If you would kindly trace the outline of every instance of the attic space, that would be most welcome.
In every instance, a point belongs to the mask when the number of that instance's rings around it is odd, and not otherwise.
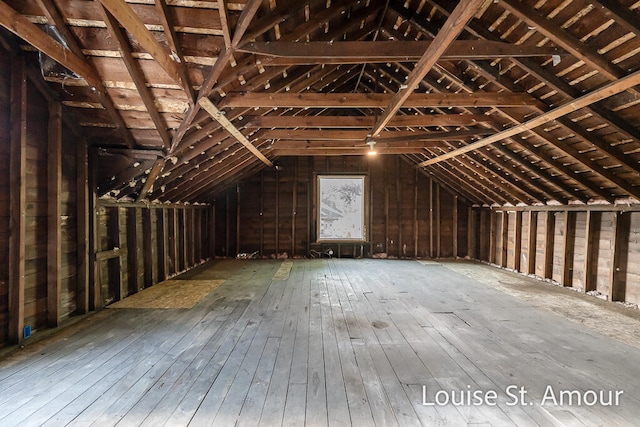
[[[297,293],[314,291],[331,299],[314,301],[336,307],[339,301],[369,301],[370,306],[341,307],[347,319],[352,311],[385,317],[384,300],[404,314],[396,318],[357,320],[388,326],[420,313],[400,329],[408,346],[433,338],[446,354],[448,347],[433,335],[439,326],[455,335],[459,328],[481,324],[487,331],[503,320],[518,326],[517,316],[493,313],[493,306],[508,307],[500,293],[524,296],[503,283],[525,283],[527,296],[561,292],[565,306],[598,305],[634,319],[628,333],[635,334],[640,286],[640,3],[635,0],[123,0],[0,0],[0,237],[0,350],[10,353],[89,321],[109,337],[109,326],[125,322],[171,322],[172,315],[153,305],[147,317],[134,318],[138,298],[184,304],[166,310],[198,310],[207,305],[223,324],[228,316],[261,324],[247,313],[262,313],[278,325],[288,315],[297,320],[314,302]],[[357,353],[375,337],[383,346],[397,337],[383,326],[355,333],[346,347]],[[584,424],[608,424],[606,412],[594,414],[570,412]],[[374,352],[357,363],[364,379],[367,366],[385,379]],[[382,414],[375,423],[403,424],[401,404],[390,399],[393,423]],[[405,393],[420,382],[403,382],[398,356],[386,353]],[[431,286],[454,307],[429,305]],[[460,287],[458,293],[431,283],[434,276]],[[416,412],[419,423],[447,418],[441,413],[425,417]],[[532,314],[527,327],[550,324]],[[465,423],[505,421],[468,416]],[[324,307],[317,320],[328,329]],[[292,381],[287,393],[307,383]],[[478,316],[466,318],[464,310],[473,308]],[[286,287],[299,280],[304,291]],[[561,347],[564,339],[558,335],[550,341]],[[459,354],[475,355],[472,344]],[[539,413],[526,413],[543,426]],[[487,286],[482,298],[474,286]],[[408,289],[396,287],[401,276]],[[561,321],[575,317],[562,311]]]

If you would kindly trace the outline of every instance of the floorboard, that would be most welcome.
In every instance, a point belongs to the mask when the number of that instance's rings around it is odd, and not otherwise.
[[[181,276],[183,280],[225,280],[192,309],[110,309],[73,333],[48,340],[46,345],[30,346],[0,362],[0,426],[182,426],[343,426],[347,425],[412,426],[450,425],[489,426],[557,426],[636,425],[640,414],[640,347],[619,341],[537,305],[470,278],[441,263],[389,260],[306,260],[237,260],[215,261]],[[575,398],[623,390],[618,405],[576,403]],[[571,392],[572,402],[554,403],[548,393],[559,399],[561,391]],[[494,392],[497,397],[479,403],[471,397]],[[524,390],[524,402],[516,401],[517,390]],[[640,334],[640,320],[636,328],[629,334]]]

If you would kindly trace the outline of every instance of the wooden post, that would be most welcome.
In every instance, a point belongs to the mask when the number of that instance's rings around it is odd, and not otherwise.
[[[96,150],[92,150],[90,156],[90,162],[93,167],[89,168],[91,183],[89,186],[90,190],[90,209],[91,213],[90,218],[91,223],[90,226],[91,230],[90,237],[90,270],[89,303],[90,301],[89,309],[94,310],[103,307],[102,288],[102,281],[100,267],[100,263],[97,258],[97,254],[100,249],[100,229],[98,225],[98,210],[100,209],[96,192],[97,172],[96,164],[97,160]]]
[[[434,216],[433,207],[433,179],[429,177],[429,254],[430,258],[434,258],[434,235],[433,231],[434,221],[433,214]]]
[[[596,290],[597,284],[592,280],[593,264],[594,266],[593,258],[596,239],[596,231],[600,229],[601,214],[598,212],[594,212],[590,210],[587,210],[586,215],[585,235],[584,262],[583,270],[584,272],[583,280],[585,292]]]
[[[384,221],[385,243],[385,251],[388,255],[389,251],[389,224],[388,226],[389,220],[389,189],[385,181],[385,189],[384,212]]]
[[[276,193],[275,196],[275,247],[276,257],[279,253],[279,196],[279,172],[277,168],[275,174],[276,175],[275,180]]]
[[[497,217],[495,213],[491,210],[489,210],[490,220],[490,224],[489,239],[490,243],[489,252],[489,262],[495,264],[497,259],[496,248],[496,229]]]
[[[564,222],[562,246],[562,267],[561,282],[565,287],[573,287],[573,274],[574,252],[575,242],[576,220],[576,216],[574,211],[564,210]]]
[[[631,216],[629,212],[614,212],[613,227],[611,246],[611,257],[610,280],[609,279],[610,289],[609,295],[611,301],[619,301],[624,302],[626,298],[626,274],[628,259],[628,252],[630,229],[630,222]]]
[[[515,212],[516,217],[515,218],[514,257],[514,270],[520,272],[521,270],[521,263],[522,241],[522,212],[520,211]]]
[[[400,169],[400,156],[395,156],[396,160],[396,212],[398,232],[397,244],[398,250],[398,258],[404,258],[405,256],[403,237],[402,216],[402,187],[400,179],[401,172]]]
[[[128,275],[127,294],[132,294],[137,292],[139,287],[138,280],[138,262],[139,262],[137,254],[137,227],[136,214],[137,208],[133,207],[125,208],[126,216],[126,236],[127,258],[126,263]]]
[[[172,249],[170,244],[171,242],[171,237],[169,234],[170,229],[169,224],[169,208],[161,208],[162,212],[163,233],[162,233],[164,241],[163,242],[165,256],[164,257],[164,276],[163,280],[166,280],[172,274],[171,267],[172,261],[171,263]]]
[[[62,104],[52,101],[49,105],[48,140],[48,163],[47,210],[48,220],[47,259],[47,323],[49,327],[57,327],[60,323],[62,240],[61,204],[62,186]]]
[[[116,247],[120,248],[118,259],[119,263],[119,278],[120,284],[118,300],[122,300],[129,295],[130,285],[128,280],[125,280],[125,274],[130,278],[133,273],[129,267],[128,258],[129,249],[128,232],[128,226],[129,219],[127,213],[127,208],[123,207],[116,207],[115,210],[117,213],[115,222],[116,226],[115,235],[117,236]],[[131,252],[135,252],[135,248],[131,248]],[[126,250],[122,250],[124,245]]]
[[[89,229],[90,219],[89,215],[92,210],[89,204],[89,184],[88,180],[89,174],[87,148],[87,141],[81,138],[76,145],[77,189],[77,204],[76,208],[77,222],[77,305],[79,314],[83,314],[88,312],[90,308],[89,295],[90,295],[89,286],[91,282],[90,277],[89,249],[90,233]]]
[[[414,258],[418,258],[418,247],[419,233],[418,210],[418,187],[419,173],[418,169],[415,169],[414,180],[414,204],[413,215],[414,237]]]
[[[263,256],[264,250],[264,171],[261,171],[260,174],[260,197],[259,195],[260,210],[259,214],[260,218],[260,253],[259,251],[260,256]]]
[[[436,187],[435,209],[436,225],[437,225],[436,232],[436,254],[439,259],[442,255],[441,250],[441,212],[440,191],[440,187],[438,184]]]
[[[241,193],[241,189],[240,184],[237,184],[236,189],[236,195],[237,193],[236,200],[236,254],[242,252],[241,247]]]
[[[471,207],[467,207],[468,214],[467,237],[467,254],[470,259],[477,259],[478,255],[476,252],[476,228],[476,211]]]
[[[453,257],[456,258],[458,257],[458,196],[454,194],[453,209],[453,220],[452,231]]]
[[[155,281],[153,263],[156,258],[155,240],[152,231],[151,208],[141,208],[142,212],[142,227],[143,249],[144,279],[142,286],[143,288],[147,288],[153,285]]]
[[[209,254],[211,258],[215,258],[216,252],[215,254],[216,240],[216,224],[215,205],[211,205],[210,214],[209,224],[210,228],[209,237]]]
[[[536,257],[537,247],[536,249],[537,241],[537,230],[538,212],[531,210],[533,211],[529,211],[529,222],[528,245],[527,274],[535,274]]]
[[[547,212],[547,217],[545,233],[544,261],[544,278],[551,279],[553,278],[553,266],[554,244],[555,222],[555,214],[552,210]]]
[[[10,176],[10,218],[9,261],[8,302],[9,325],[8,336],[10,342],[19,344],[23,340],[25,291],[25,264],[26,206],[26,160],[27,132],[27,79],[22,58],[12,58],[11,65],[11,117]]]
[[[509,233],[509,214],[507,210],[502,211],[501,220],[501,249],[500,264],[503,268],[508,266],[508,255]]]
[[[294,173],[294,177],[292,195],[292,208],[291,241],[291,257],[295,256],[295,240],[296,234],[297,196],[298,174],[298,156],[295,159]]]

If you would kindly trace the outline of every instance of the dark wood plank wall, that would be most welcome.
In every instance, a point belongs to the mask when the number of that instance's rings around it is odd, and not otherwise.
[[[11,66],[0,69],[0,158],[5,159],[0,164],[0,346],[24,341],[24,328],[28,326],[33,334],[44,328],[56,327],[71,317],[105,305],[194,266],[209,258],[209,234],[212,228],[211,207],[207,205],[156,205],[116,204],[90,197],[87,141],[73,130],[63,106],[31,79],[40,78],[38,70],[12,55]],[[10,56],[0,45],[0,56],[5,58]]]
[[[9,294],[8,290],[9,274],[9,252],[10,196],[9,161],[0,161],[0,327],[0,343],[6,342],[8,338],[8,326]],[[9,129],[11,129],[10,121],[11,111],[9,107],[11,99],[10,89],[11,85],[11,67],[0,67],[0,158],[9,160],[10,152],[10,143],[11,139]],[[0,48],[0,54],[7,53]]]
[[[215,255],[233,257],[238,253],[257,253],[264,258],[286,253],[290,257],[306,257],[316,241],[316,178],[318,174],[365,174],[369,185],[366,204],[369,242],[364,256],[382,253],[398,258],[466,257],[469,250],[469,205],[396,156],[381,156],[374,158],[352,156],[332,157],[301,157],[280,159],[278,169],[266,170],[242,182],[214,200],[216,224]],[[344,244],[339,249],[341,256],[354,256],[354,245]],[[355,255],[360,255],[360,249],[356,249]]]
[[[96,268],[93,279],[95,285],[93,292],[98,298],[94,300],[95,308],[103,307],[200,264],[210,257],[206,237],[210,232],[210,224],[211,206],[203,206],[126,204],[99,200],[96,212]],[[204,238],[194,238],[204,234]]]
[[[628,206],[609,207],[598,205],[587,207],[524,207],[511,210],[474,208],[474,215],[479,228],[471,237],[475,240],[470,246],[480,247],[478,259],[526,274],[530,274],[612,300],[640,304],[640,245],[638,238],[640,231],[640,208]],[[486,236],[490,236],[488,244],[493,248],[493,253],[486,250]]]
[[[30,79],[31,73],[21,59],[13,57],[11,67],[5,67],[0,73],[0,154],[7,161],[0,162],[0,344],[22,341],[25,326],[35,331],[46,326],[57,326],[60,321],[85,310],[86,264],[86,246],[78,243],[86,239],[86,196],[83,191],[79,202],[79,195],[86,184],[84,172],[78,165],[85,142],[64,125],[61,105],[48,99]]]

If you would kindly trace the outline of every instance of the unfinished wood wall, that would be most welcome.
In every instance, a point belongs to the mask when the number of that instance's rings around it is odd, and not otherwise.
[[[9,260],[9,234],[10,208],[9,161],[0,161],[0,326],[0,343],[6,342],[8,337],[8,316],[9,302],[8,298]],[[10,116],[11,111],[9,107],[11,98],[10,88],[11,76],[11,67],[0,67],[0,159],[9,159],[10,145],[11,141],[10,128]],[[0,47],[0,54],[6,54]]]
[[[640,208],[595,206],[585,208],[572,207],[544,208],[515,208],[511,210],[501,210],[477,209],[472,212],[478,226],[473,236],[475,246],[483,246],[476,258],[527,274],[533,275],[600,296],[609,300],[640,304],[640,245],[638,238],[640,231]],[[488,238],[489,249],[484,241]]]
[[[96,309],[194,266],[210,256],[209,235],[212,229],[210,206],[158,205],[116,205],[94,200],[90,197],[88,142],[77,130],[73,119],[43,84],[39,70],[32,64],[25,64],[21,58],[11,56],[11,65],[0,69],[0,203],[0,346],[24,341],[25,326],[35,333],[44,328],[56,327],[72,316]],[[10,55],[0,47],[0,57],[6,58]]]
[[[419,258],[468,256],[469,207],[466,203],[396,156],[381,156],[374,158],[351,156],[335,157],[301,157],[279,159],[279,170],[269,169],[255,175],[215,200],[215,255],[235,257],[237,253],[257,253],[266,257],[286,252],[288,256],[307,256],[316,241],[316,202],[315,187],[317,174],[364,174],[369,178],[368,217],[369,243],[366,247],[363,256],[384,253],[391,257]],[[360,255],[359,248],[354,255],[353,245],[341,245],[340,250],[342,256]],[[337,256],[337,246],[333,251]]]
[[[211,207],[205,206],[125,204],[99,201],[95,216],[95,261],[92,281],[94,285],[90,291],[93,308],[103,307],[202,263],[209,258],[208,236],[211,229]]]
[[[17,342],[22,339],[25,326],[35,331],[44,327],[56,326],[71,315],[86,311],[86,256],[78,256],[86,250],[86,219],[89,213],[86,204],[86,169],[78,169],[87,143],[64,124],[62,106],[40,90],[34,81],[38,76],[37,71],[24,64],[21,58],[13,57],[10,67],[4,67],[0,73],[0,155],[3,160],[0,164],[0,346],[7,342]]]

